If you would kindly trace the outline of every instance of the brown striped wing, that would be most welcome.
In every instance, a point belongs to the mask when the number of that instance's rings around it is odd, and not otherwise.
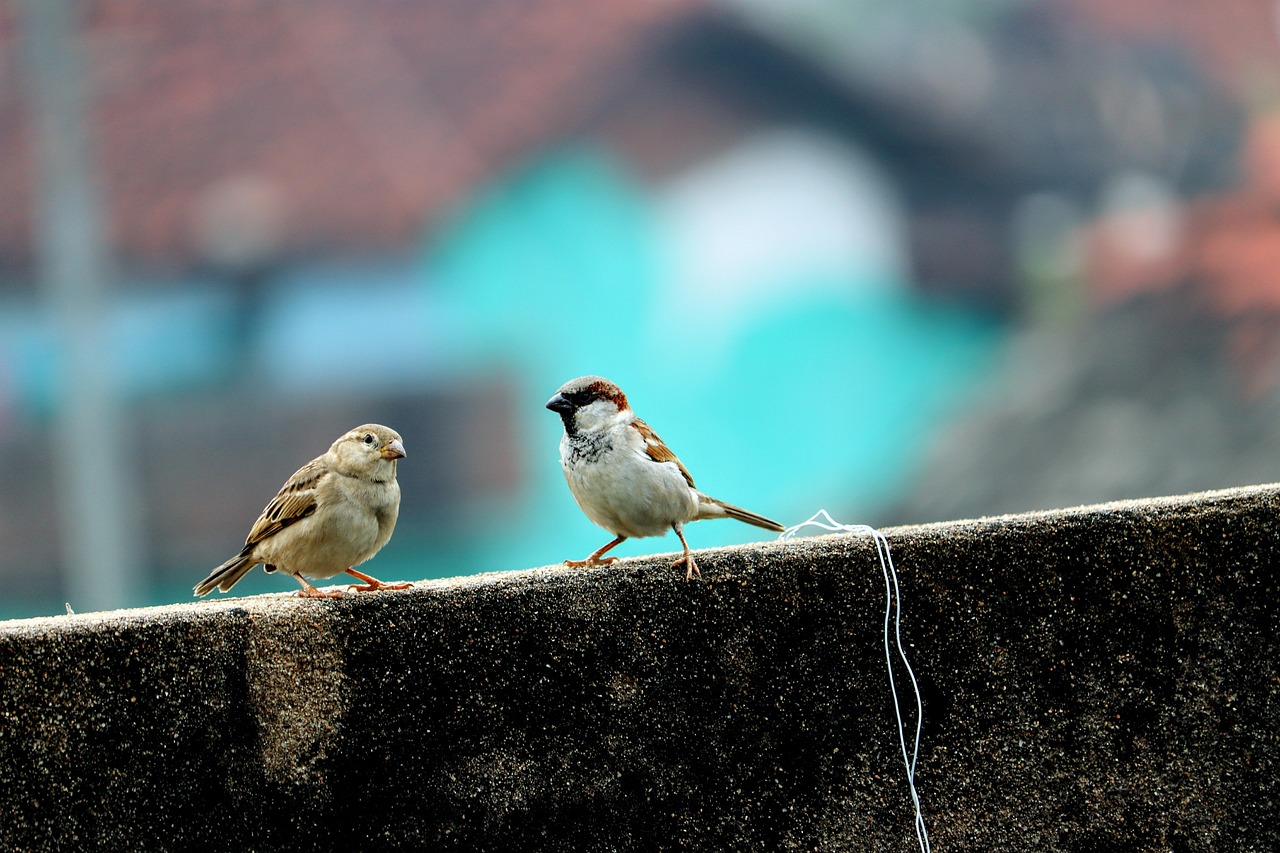
[[[289,479],[263,511],[253,526],[246,541],[246,552],[260,542],[272,536],[286,527],[311,515],[316,511],[317,485],[326,472],[319,458],[301,468]]]
[[[675,462],[690,487],[695,488],[694,481],[690,473],[676,456],[653,430],[642,420],[637,417],[634,421],[634,425],[644,439],[646,454],[656,462]]]

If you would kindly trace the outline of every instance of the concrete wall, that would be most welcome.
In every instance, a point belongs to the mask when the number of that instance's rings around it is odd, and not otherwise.
[[[413,590],[317,602],[272,595],[142,610],[0,623],[0,848],[65,849],[793,850],[916,849],[912,817],[885,675],[882,639],[883,581],[869,540],[840,536],[702,552],[703,583],[688,583],[661,558],[629,560],[607,570],[542,569],[421,584]],[[904,637],[924,691],[926,724],[917,781],[933,843],[938,850],[1262,850],[1280,847],[1280,710],[1277,488],[1269,487],[1051,513],[893,530],[891,540],[905,595]]]

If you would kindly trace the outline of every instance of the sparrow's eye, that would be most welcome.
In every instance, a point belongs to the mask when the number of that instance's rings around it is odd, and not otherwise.
[[[375,442],[375,437],[371,434],[366,433],[363,437],[363,442],[368,446],[372,446]]]

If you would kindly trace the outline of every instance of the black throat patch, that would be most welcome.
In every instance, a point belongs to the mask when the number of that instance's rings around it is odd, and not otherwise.
[[[612,443],[606,433],[602,432],[587,434],[576,431],[570,432],[566,429],[568,440],[568,457],[565,461],[569,464],[575,464],[579,462],[592,462],[605,452],[612,449]]]

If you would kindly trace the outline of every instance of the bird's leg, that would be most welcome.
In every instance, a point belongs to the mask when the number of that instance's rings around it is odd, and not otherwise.
[[[689,581],[696,575],[701,580],[700,571],[694,559],[683,535],[681,524],[673,524],[672,528],[676,533],[680,540],[684,549],[683,557],[671,563],[673,567],[686,566],[686,580]]]
[[[336,599],[344,597],[342,591],[336,590],[326,592],[318,589],[312,585],[299,574],[293,572],[292,576],[301,584],[302,589],[295,593],[295,596],[305,598],[321,598]]]
[[[373,577],[357,571],[349,567],[345,572],[364,582],[364,585],[352,585],[348,588],[355,591],[365,592],[383,590],[395,590],[412,588],[412,584],[408,582],[382,582]]]
[[[606,566],[618,561],[616,557],[601,558],[603,554],[626,540],[627,536],[619,535],[616,538],[590,555],[587,559],[578,561],[566,560],[565,565],[572,568],[587,567]]]

